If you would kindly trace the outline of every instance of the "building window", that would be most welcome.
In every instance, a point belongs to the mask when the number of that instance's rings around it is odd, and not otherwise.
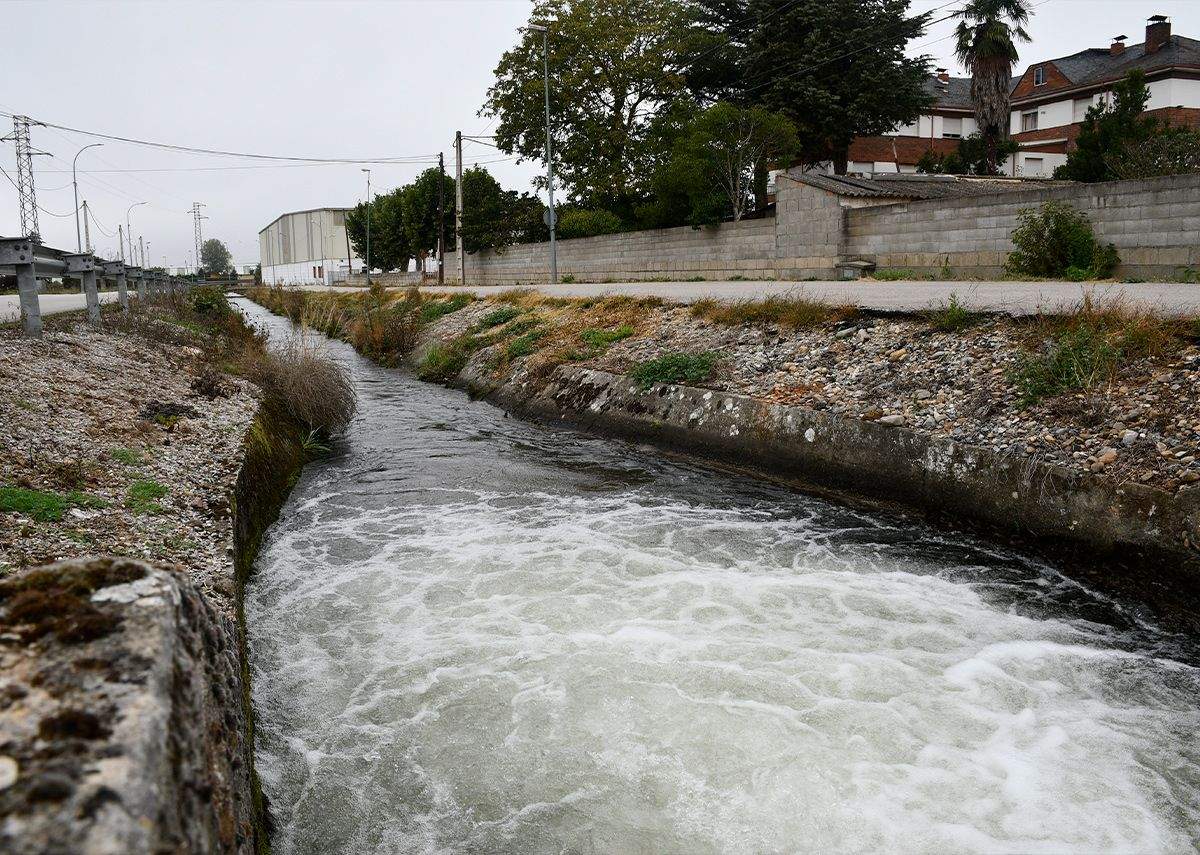
[[[1043,66],[1039,66],[1034,69],[1034,82],[1035,86],[1044,85],[1046,81],[1045,78],[1045,70]]]
[[[1027,113],[1023,113],[1021,119],[1021,130],[1024,131],[1038,130],[1038,112],[1035,110]]]
[[[942,136],[945,138],[960,139],[962,136],[962,131],[963,121],[961,117],[951,118],[948,117],[943,119],[943,131]]]
[[[1073,99],[1073,122],[1082,122],[1086,117],[1086,115],[1093,103],[1093,99],[1089,97]]]

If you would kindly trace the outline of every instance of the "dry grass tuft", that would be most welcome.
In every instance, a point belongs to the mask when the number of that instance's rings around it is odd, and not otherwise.
[[[356,398],[346,369],[328,355],[317,341],[297,334],[288,340],[246,356],[242,371],[263,391],[264,403],[306,426],[309,430],[330,434],[344,428],[356,412]]]
[[[850,319],[858,314],[857,307],[850,305],[834,305],[821,300],[795,296],[772,296],[757,300],[744,300],[728,303],[709,298],[694,302],[690,309],[693,316],[703,318],[713,323],[726,325],[755,324],[774,324],[786,329],[805,329]]]

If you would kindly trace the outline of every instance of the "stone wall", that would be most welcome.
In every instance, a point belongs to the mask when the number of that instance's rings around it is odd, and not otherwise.
[[[1114,182],[1018,191],[986,196],[944,200],[927,200],[847,211],[844,251],[848,257],[874,261],[879,268],[906,268],[937,275],[946,265],[957,275],[992,277],[1002,273],[1007,254],[1013,249],[1010,237],[1020,211],[1052,199],[1066,202],[1089,215],[1101,240],[1115,244],[1123,261],[1117,275],[1157,280],[1176,279],[1183,268],[1200,267],[1200,175],[1183,175],[1137,181]]]
[[[775,258],[776,231],[775,218],[769,217],[696,229],[685,227],[632,232],[557,241],[558,270],[560,278],[571,277],[576,281],[642,281],[652,279],[683,280],[699,276],[712,281],[737,277],[749,279],[773,279],[777,277]],[[467,255],[467,278],[470,283],[513,285],[545,283],[549,266],[549,243],[511,245],[501,253],[489,251]],[[446,281],[459,281],[457,253],[446,254]]]

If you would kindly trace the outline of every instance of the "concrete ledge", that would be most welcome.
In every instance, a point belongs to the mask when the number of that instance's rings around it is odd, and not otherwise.
[[[756,469],[772,477],[795,479],[820,487],[888,501],[981,524],[1006,533],[1065,544],[1080,555],[1118,557],[1186,567],[1194,572],[1200,565],[1200,488],[1185,488],[1175,495],[1137,484],[1118,484],[1099,478],[1084,478],[1060,467],[1001,456],[991,451],[876,422],[856,420],[733,394],[682,386],[658,386],[643,392],[627,377],[576,367],[560,367],[544,386],[529,384],[490,385],[485,372],[472,363],[461,380],[470,390],[520,414],[605,434],[688,452],[718,463]]]
[[[256,837],[252,784],[253,749],[240,700],[243,690],[235,622],[214,610],[183,574],[158,566],[126,559],[100,558],[66,561],[17,573],[0,584],[0,735],[0,851],[21,855],[43,853],[255,852]]]

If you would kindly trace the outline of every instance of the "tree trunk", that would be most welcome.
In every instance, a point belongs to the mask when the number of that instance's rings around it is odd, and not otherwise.
[[[754,165],[752,190],[755,200],[755,211],[761,214],[766,210],[768,202],[767,197],[768,173],[766,162],[760,159]]]
[[[847,174],[848,164],[848,146],[841,146],[833,151],[832,160],[835,175],[843,175]]]

